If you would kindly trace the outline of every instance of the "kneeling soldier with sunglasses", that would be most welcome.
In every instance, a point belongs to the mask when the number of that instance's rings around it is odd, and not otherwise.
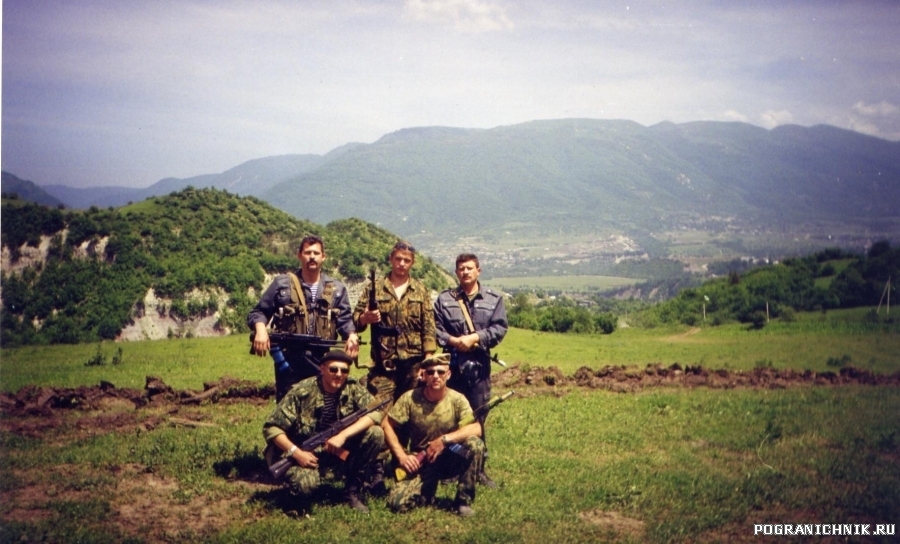
[[[474,420],[472,407],[462,394],[446,387],[450,374],[448,353],[425,358],[421,366],[424,370],[425,386],[404,393],[388,412],[388,417],[383,427],[386,442],[399,466],[408,476],[391,488],[387,504],[394,512],[402,512],[419,505],[433,503],[438,484],[442,479],[457,478],[455,507],[459,515],[466,517],[475,514],[471,507],[475,498],[476,480],[483,464],[484,445],[480,437],[482,430],[480,424]],[[398,437],[398,431],[402,427],[409,439],[409,453]],[[460,425],[465,419],[474,423]]]
[[[267,443],[266,458],[269,465],[281,458],[289,456],[297,463],[286,471],[287,486],[295,496],[307,502],[329,473],[343,475],[345,484],[345,499],[352,508],[367,513],[368,509],[359,496],[364,471],[384,448],[384,435],[380,425],[382,414],[377,411],[369,413],[327,440],[323,446],[311,452],[302,451],[298,445],[314,434],[330,427],[339,420],[369,405],[374,399],[365,387],[349,376],[351,357],[342,351],[334,350],[324,355],[320,363],[320,375],[300,381],[281,400],[264,424],[263,433]],[[350,451],[346,461],[340,460],[344,450]]]

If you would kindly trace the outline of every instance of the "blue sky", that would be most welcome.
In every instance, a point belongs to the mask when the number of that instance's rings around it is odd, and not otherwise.
[[[647,126],[664,121],[742,121],[769,128],[782,124],[827,124],[900,141],[900,4],[896,1],[734,1],[418,0],[377,1],[85,0],[3,0],[2,79],[2,169],[40,184],[148,186],[162,178],[218,173],[251,159],[289,153],[323,153],[349,142],[372,142],[390,132],[413,126],[495,127],[533,120],[576,117],[632,120]]]

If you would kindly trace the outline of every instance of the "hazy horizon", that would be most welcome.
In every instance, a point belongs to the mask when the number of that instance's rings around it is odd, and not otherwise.
[[[182,178],[221,172],[252,159],[283,154],[322,154],[351,142],[369,143],[399,129],[424,126],[491,128],[536,120],[569,118],[626,119],[649,127],[661,122],[740,121],[763,127],[826,124],[891,140],[900,138],[900,3],[876,0],[793,4],[771,1],[737,4],[717,2],[556,2],[481,0],[436,0],[321,2],[164,1],[144,4],[89,0],[60,3],[10,0],[3,1],[2,170],[42,185],[147,187],[166,177]]]

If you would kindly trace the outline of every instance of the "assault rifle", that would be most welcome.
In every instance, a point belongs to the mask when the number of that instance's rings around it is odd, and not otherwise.
[[[330,340],[321,338],[317,336],[308,334],[290,333],[268,332],[271,345],[277,345],[283,348],[293,348],[301,350],[315,350],[326,351],[336,346],[340,346],[344,344],[344,340]],[[252,348],[252,344],[255,339],[255,332],[250,333],[251,350],[251,354],[255,354]]]
[[[378,309],[376,293],[376,270],[373,266],[370,270],[369,278],[371,285],[368,295],[368,303],[367,308],[370,312]],[[378,323],[373,323],[371,326],[371,343],[378,348],[381,348],[380,339],[380,328]]]
[[[303,359],[309,363],[318,372],[318,366],[310,358],[313,352],[323,353],[336,346],[342,346],[345,341],[324,339],[314,335],[293,333],[269,332],[270,350],[278,371],[286,370],[289,366],[282,352],[283,348],[304,354]],[[256,336],[255,332],[250,332],[250,354],[254,355],[253,343]]]
[[[390,401],[392,397],[386,397],[380,400],[376,400],[366,406],[339,420],[326,429],[317,433],[303,441],[298,448],[304,451],[311,452],[342,431],[363,417],[381,408]],[[294,463],[293,457],[285,457],[269,465],[270,472],[276,480],[281,478]],[[345,462],[350,452],[341,448],[336,456]]]
[[[371,323],[371,344],[376,347],[375,353],[379,353],[383,348],[381,341],[381,337],[386,336],[397,336],[401,333],[397,327],[387,327],[382,322]],[[376,271],[374,267],[370,269],[369,280],[371,284],[368,295],[367,309],[370,311],[378,310],[377,296]]]
[[[487,403],[475,410],[471,416],[464,418],[459,422],[458,427],[460,428],[475,422],[478,416],[482,415],[509,398],[515,393],[512,390],[501,396],[493,396]],[[447,448],[454,453],[463,456],[466,454],[465,448],[460,444],[452,444]],[[395,468],[395,477],[398,482],[404,480],[408,475],[406,471],[401,467]],[[426,451],[422,451],[415,455],[420,464],[424,462],[426,455]]]

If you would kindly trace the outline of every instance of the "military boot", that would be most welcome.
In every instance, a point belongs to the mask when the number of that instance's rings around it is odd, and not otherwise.
[[[345,484],[345,493],[344,497],[348,506],[361,513],[368,514],[369,510],[365,503],[360,499],[360,490],[362,486],[362,476],[358,474],[348,477],[348,478]]]

